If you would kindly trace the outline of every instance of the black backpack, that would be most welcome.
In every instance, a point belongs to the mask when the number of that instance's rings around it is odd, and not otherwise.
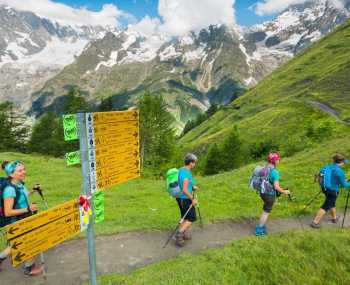
[[[4,190],[7,186],[11,186],[15,188],[16,197],[14,198],[14,202],[13,207],[15,208],[18,202],[19,196],[20,198],[21,193],[17,186],[12,184],[9,180],[8,178],[0,177],[0,228],[10,224],[18,220],[18,217],[6,217],[4,211],[4,201],[3,194]]]

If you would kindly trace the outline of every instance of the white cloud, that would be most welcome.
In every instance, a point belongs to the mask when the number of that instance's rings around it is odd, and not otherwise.
[[[159,33],[159,28],[161,24],[161,22],[159,18],[152,18],[147,15],[144,18],[136,24],[129,27],[130,29],[138,32],[142,35],[146,37],[149,37],[155,35]]]
[[[50,0],[0,0],[0,5],[6,5],[22,11],[30,11],[41,17],[56,21],[62,24],[76,26],[89,25],[98,26],[96,25],[109,26],[120,26],[120,18],[132,19],[133,17],[112,4],[105,4],[100,11],[97,12],[88,10],[84,7],[78,8],[73,8],[64,4],[54,2]]]
[[[284,1],[278,0],[265,0],[262,2],[258,2],[254,5],[252,7],[257,15],[263,16],[264,15],[276,13],[283,11],[291,5],[300,4],[313,1],[315,2],[320,0],[282,0]],[[343,8],[344,4],[343,3],[347,0],[330,0],[330,3],[335,7],[339,9]]]
[[[198,31],[201,29],[213,24],[226,24],[230,25],[235,24],[234,7],[235,0],[159,0],[158,12],[163,22],[159,28],[161,32],[173,36],[180,36],[192,31]]]

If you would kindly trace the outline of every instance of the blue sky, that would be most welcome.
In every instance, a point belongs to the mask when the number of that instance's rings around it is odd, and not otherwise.
[[[103,5],[109,3],[116,5],[120,9],[129,13],[133,15],[138,19],[142,18],[147,14],[153,17],[158,16],[157,8],[158,6],[158,0],[93,0],[56,0],[55,2],[63,3],[75,8],[84,7],[90,10],[97,11],[101,10]],[[258,23],[271,19],[273,15],[264,16],[260,16],[256,15],[253,11],[249,10],[249,7],[257,2],[257,0],[236,0],[235,8],[236,12],[236,20],[239,25],[249,26]]]

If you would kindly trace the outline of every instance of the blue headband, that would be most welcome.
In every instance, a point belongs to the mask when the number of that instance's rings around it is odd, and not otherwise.
[[[4,171],[5,169],[5,172],[7,176],[11,176],[15,171],[17,166],[21,164],[22,164],[22,162],[18,160],[11,162],[6,165]]]

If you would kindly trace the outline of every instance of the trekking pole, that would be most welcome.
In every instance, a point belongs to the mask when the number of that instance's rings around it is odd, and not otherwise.
[[[199,201],[198,204],[196,206],[197,209],[200,222],[200,227],[203,228],[203,223],[201,214],[199,205]]]
[[[304,228],[304,227],[300,217],[301,217],[302,213],[314,202],[323,191],[321,190],[304,206],[304,207],[299,213],[297,216],[297,217],[302,228],[303,230]]]
[[[169,237],[165,244],[164,243],[163,249],[167,246],[170,241],[175,235],[177,233],[178,229],[180,226],[184,221],[186,217],[192,208],[194,206],[191,204],[189,208],[182,218],[180,220],[178,223],[178,224],[175,229]]]
[[[47,211],[49,208],[48,204],[42,192],[42,190],[40,186],[40,184],[35,184],[35,187],[34,185],[33,190],[37,192],[40,196],[43,199],[41,200],[45,203],[44,204]],[[40,254],[40,260],[41,264],[43,267],[43,276],[44,280],[47,280],[46,273],[45,263],[44,254],[42,251]]]
[[[342,223],[342,228],[344,228],[344,224],[347,211],[348,207],[349,198],[350,194],[350,190],[349,188],[346,202],[345,212],[344,210],[344,215]]]

